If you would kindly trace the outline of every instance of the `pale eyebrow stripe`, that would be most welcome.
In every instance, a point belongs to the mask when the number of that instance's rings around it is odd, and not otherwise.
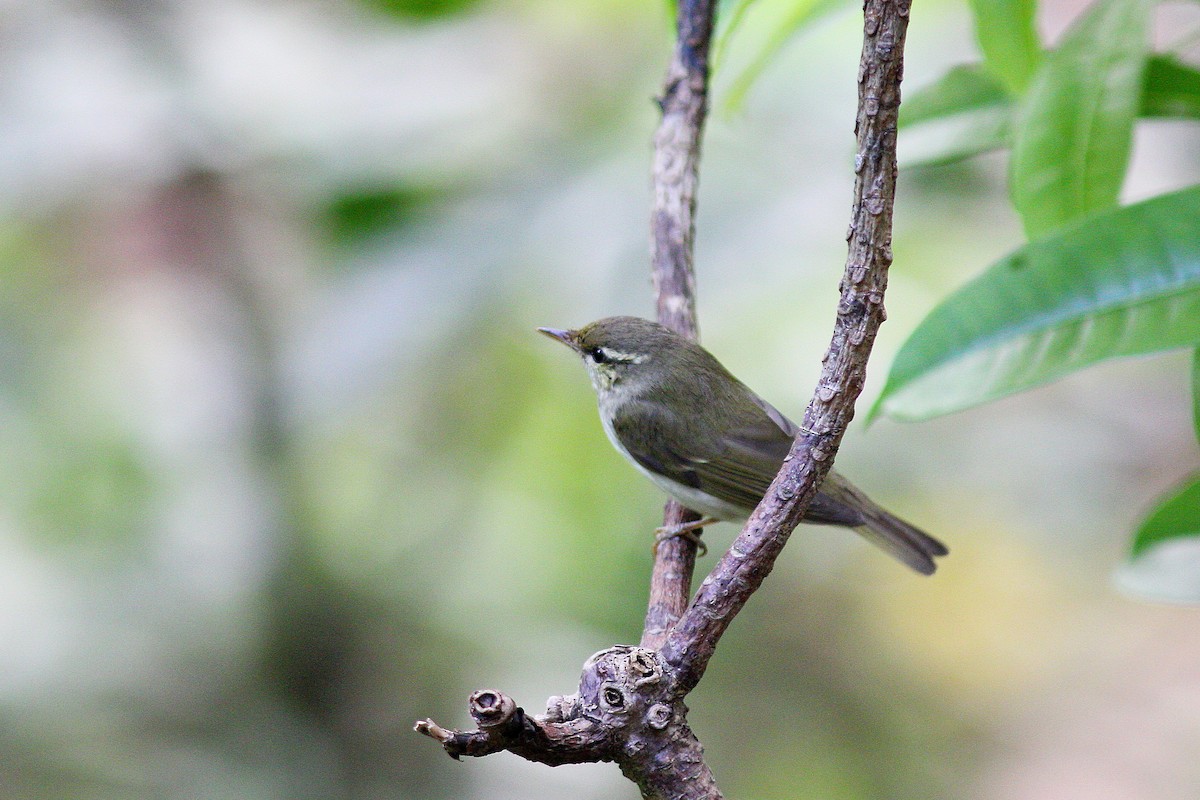
[[[647,356],[643,355],[636,355],[620,352],[607,347],[601,347],[600,350],[604,353],[607,358],[611,360],[637,364],[642,363],[647,360]]]

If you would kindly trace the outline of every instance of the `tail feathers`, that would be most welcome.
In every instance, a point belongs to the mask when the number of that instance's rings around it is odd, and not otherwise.
[[[919,529],[879,508],[880,514],[863,513],[868,519],[867,523],[854,529],[865,538],[913,569],[925,575],[931,575],[936,571],[937,565],[934,559],[948,554],[948,549],[940,542]]]
[[[918,528],[897,517],[876,504],[855,487],[839,475],[831,473],[822,488],[823,492],[835,497],[841,502],[854,508],[860,513],[863,521],[852,528],[869,541],[913,569],[925,575],[932,575],[938,567],[934,559],[948,554],[948,547]]]

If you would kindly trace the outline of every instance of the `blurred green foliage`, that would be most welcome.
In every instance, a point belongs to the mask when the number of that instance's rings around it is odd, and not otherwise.
[[[335,197],[319,213],[319,223],[325,236],[343,248],[355,248],[381,234],[397,232],[412,224],[416,215],[427,208],[441,193],[437,187],[411,186],[392,186],[375,188],[364,188]]]
[[[438,19],[462,13],[481,4],[481,0],[355,0],[356,3],[373,10],[408,21],[425,21]]]

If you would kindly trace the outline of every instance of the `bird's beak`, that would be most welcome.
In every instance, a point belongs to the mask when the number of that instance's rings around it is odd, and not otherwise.
[[[577,338],[577,332],[572,330],[565,330],[546,327],[540,327],[536,329],[541,333],[562,343],[574,350],[578,352],[579,348]]]

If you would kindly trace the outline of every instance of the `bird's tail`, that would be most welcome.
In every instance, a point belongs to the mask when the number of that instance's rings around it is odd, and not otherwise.
[[[830,472],[820,491],[861,513],[863,523],[851,527],[866,539],[913,569],[925,575],[934,573],[937,566],[934,559],[949,554],[946,546],[923,531],[892,514],[875,503],[856,487],[837,473]]]

